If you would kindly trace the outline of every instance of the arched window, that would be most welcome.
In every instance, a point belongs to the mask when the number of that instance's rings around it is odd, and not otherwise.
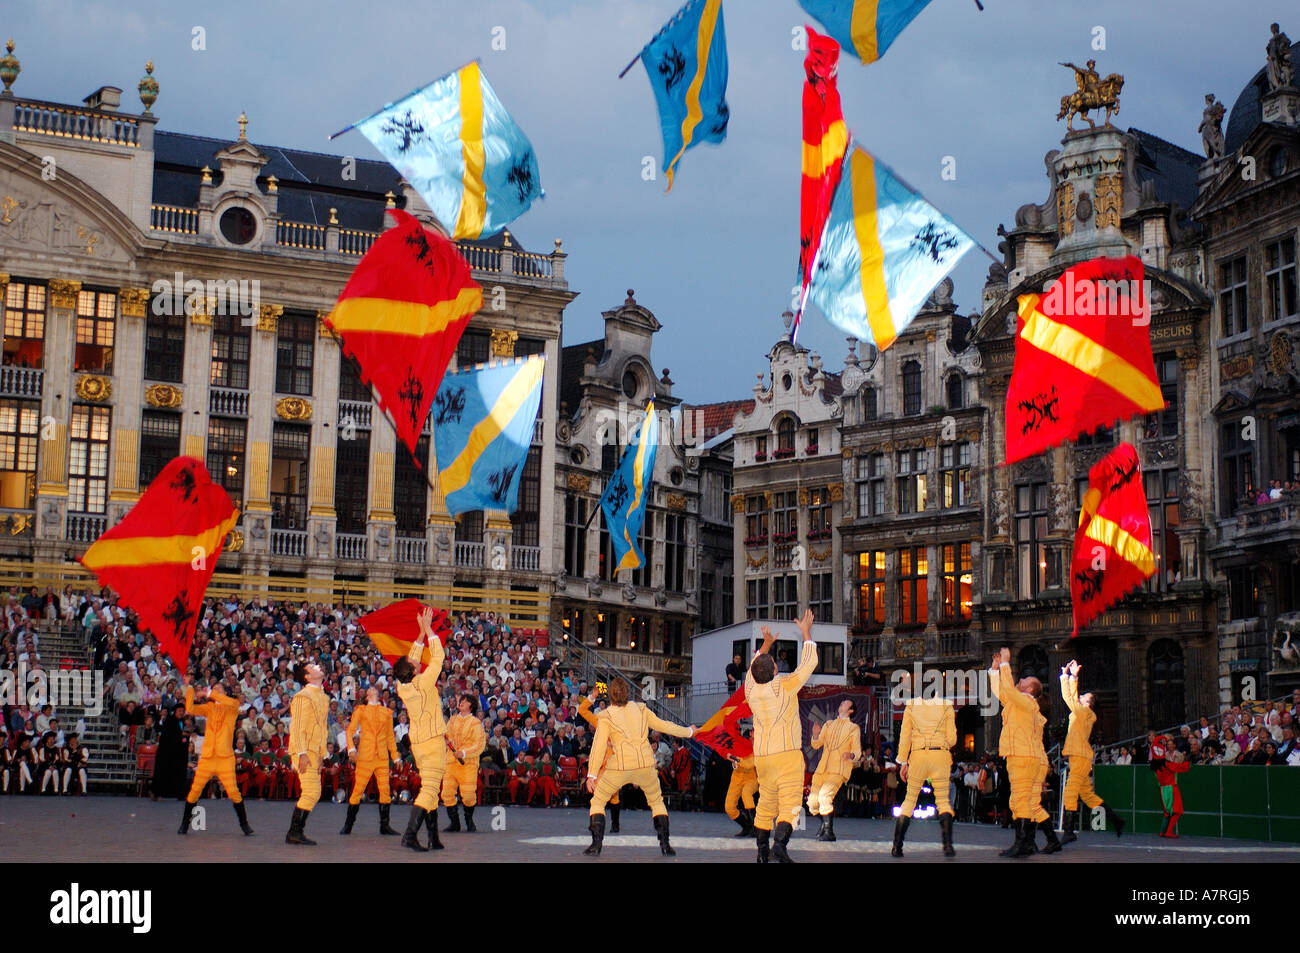
[[[863,421],[871,421],[877,419],[877,392],[875,388],[871,387],[863,388],[861,397],[862,403],[862,417]]]
[[[1031,644],[1024,647],[1018,655],[1016,668],[1013,673],[1018,680],[1028,677],[1037,678],[1046,687],[1048,683],[1048,658],[1046,650],[1039,644]]]
[[[1185,720],[1184,662],[1182,649],[1178,642],[1170,639],[1163,639],[1153,642],[1148,651],[1149,705],[1148,725],[1157,730],[1173,726]]]
[[[947,378],[946,387],[947,407],[951,410],[962,409],[964,405],[964,381],[960,373],[953,373]]]
[[[903,365],[902,372],[903,394],[903,414],[908,417],[921,414],[922,396],[921,367],[917,361],[908,361]]]
[[[786,416],[778,423],[776,455],[781,456],[793,456],[795,448],[795,442],[796,424],[793,418]]]

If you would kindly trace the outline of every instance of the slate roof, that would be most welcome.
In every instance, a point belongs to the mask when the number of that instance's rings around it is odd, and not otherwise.
[[[1261,100],[1268,88],[1265,68],[1261,68],[1246,85],[1231,108],[1225,130],[1225,153],[1230,156],[1237,151],[1256,127],[1262,123],[1262,109]],[[1300,40],[1292,44],[1291,50],[1293,62],[1300,62]],[[1296,85],[1294,78],[1292,85]]]
[[[1204,157],[1142,130],[1131,127],[1127,132],[1136,138],[1139,146],[1136,165],[1140,182],[1153,181],[1157,198],[1161,201],[1176,205],[1184,209],[1190,208],[1198,196],[1197,176]]]

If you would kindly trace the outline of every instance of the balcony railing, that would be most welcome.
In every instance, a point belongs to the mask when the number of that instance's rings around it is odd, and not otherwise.
[[[139,120],[127,116],[52,104],[21,102],[14,106],[13,130],[84,141],[109,143],[133,147],[139,147]]]
[[[326,246],[326,227],[314,224],[283,221],[278,221],[276,231],[276,245],[303,249],[318,250],[324,250]]]
[[[1300,500],[1282,500],[1262,505],[1245,506],[1232,517],[1218,521],[1220,543],[1266,543],[1295,536],[1300,530]]]
[[[371,428],[373,405],[371,401],[360,401],[339,399],[339,419],[338,424],[340,428],[347,426],[350,417],[351,426],[360,429],[367,429]]]
[[[548,256],[537,253],[523,252],[515,252],[513,256],[513,273],[519,276],[539,278],[553,278],[553,260]]]
[[[953,633],[941,633],[939,637],[939,652],[941,657],[949,658],[954,657],[963,657],[970,654],[970,640],[968,631]]]
[[[380,233],[353,229],[339,229],[339,253],[360,256],[366,254]]]
[[[93,543],[105,532],[107,525],[107,516],[76,513],[69,513],[67,519],[67,539],[74,542],[85,543]]]
[[[454,541],[454,564],[460,567],[483,568],[485,561],[485,544],[481,542]]]
[[[211,387],[209,391],[209,414],[218,416],[247,417],[248,413],[249,394],[248,390],[220,387]]]
[[[12,366],[0,366],[0,396],[9,397],[22,397],[38,398],[42,397],[43,381],[43,369],[27,368]]]
[[[520,546],[512,546],[511,556],[512,569],[518,571],[538,571],[540,566],[540,557],[541,551],[540,547]]]
[[[395,561],[404,564],[424,564],[427,560],[427,540],[423,538],[411,538],[398,536],[395,540]]]
[[[271,556],[305,558],[307,551],[307,531],[301,530],[272,529],[271,534]]]
[[[474,271],[497,273],[501,272],[501,249],[458,243],[458,251]]]
[[[199,228],[199,214],[197,209],[188,208],[157,204],[152,204],[150,211],[150,226],[152,230],[180,234],[198,234]]]
[[[29,538],[34,535],[35,512],[32,508],[20,509],[7,509],[0,509],[0,538],[24,537]],[[29,496],[29,505],[31,500]]]
[[[365,560],[367,556],[367,536],[363,534],[353,534],[335,533],[335,555],[336,559],[359,560]]]

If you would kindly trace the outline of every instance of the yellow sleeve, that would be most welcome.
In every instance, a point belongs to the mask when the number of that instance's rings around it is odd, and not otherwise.
[[[610,732],[608,719],[599,717],[588,764],[587,774],[589,778],[596,778],[606,759]]]
[[[233,697],[223,695],[217,703],[229,709],[233,712],[237,713],[240,707],[240,703]]]
[[[1035,712],[1039,710],[1036,702],[1024,693],[1018,690],[1014,681],[1009,663],[1005,663],[1000,666],[999,679],[999,699],[1002,704],[1009,707],[1018,707],[1024,710],[1031,710]]]
[[[644,708],[646,719],[651,729],[666,734],[685,739],[691,735],[690,729],[659,718],[649,708]]]
[[[904,710],[899,746],[896,761],[901,764],[907,762],[910,756],[912,741],[912,709],[909,704]]]
[[[821,749],[824,744],[823,738],[826,731],[826,723],[823,723],[822,727],[822,731],[812,737],[810,743],[814,749]]]
[[[351,751],[356,749],[355,737],[357,731],[360,726],[362,713],[364,709],[361,705],[356,705],[351,716],[346,737],[347,745],[347,749]]]
[[[589,698],[583,697],[578,706],[578,714],[593,728],[597,727],[598,721],[597,716],[591,713],[592,704]]]
[[[801,689],[816,667],[818,658],[815,642],[810,640],[803,643],[800,663],[794,672],[789,675],[785,676],[784,690],[796,694]]]
[[[289,742],[290,754],[295,758],[309,750],[306,734],[307,705],[301,689],[291,700],[290,711],[290,735]]]
[[[194,692],[192,686],[187,685],[185,689],[184,698],[184,706],[187,712],[191,711],[193,707]]]
[[[854,763],[860,762],[862,757],[861,738],[861,732],[857,729],[856,725],[853,725],[850,732],[850,742]]]
[[[208,718],[210,710],[210,703],[206,703],[194,704],[194,694],[192,686],[187,686],[185,691],[184,704],[187,713],[196,717]]]
[[[422,690],[426,690],[437,682],[442,670],[445,654],[441,641],[435,634],[429,649],[431,657],[429,664],[419,678]]]
[[[486,733],[481,722],[475,717],[472,731],[473,739],[467,748],[465,749],[467,762],[472,758],[474,763],[486,748]]]
[[[1077,689],[1077,681],[1067,674],[1060,675],[1060,685],[1063,698],[1069,710],[1073,713],[1077,713],[1080,706]]]
[[[955,724],[955,713],[952,705],[944,705],[943,723],[945,744],[950,749],[956,746],[957,742],[957,734]]]
[[[394,730],[391,715],[386,712],[388,716],[385,721],[385,725],[382,742],[388,749],[389,757],[391,761],[399,761],[400,757],[396,746]]]

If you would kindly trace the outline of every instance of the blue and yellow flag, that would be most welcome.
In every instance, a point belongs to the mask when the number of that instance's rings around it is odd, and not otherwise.
[[[833,325],[885,350],[914,318],[933,289],[976,242],[921,196],[902,183],[888,167],[857,146],[846,159],[813,269],[811,297]]]
[[[477,239],[494,234],[529,209],[534,199],[542,196],[538,163],[529,140],[501,104],[476,61],[389,105],[356,126],[424,199],[454,239]]]
[[[927,5],[931,0],[799,0],[801,7],[810,15],[819,20],[826,30],[843,48],[855,54],[865,63],[873,62],[882,56],[897,37]]]
[[[510,513],[516,509],[520,481],[532,438],[541,397],[544,367],[544,356],[535,355],[501,364],[475,367],[445,375],[435,395],[432,412],[440,485],[450,515],[479,510]]]
[[[600,500],[615,553],[617,569],[637,568],[644,564],[644,557],[639,545],[639,538],[651,493],[658,438],[658,422],[652,399],[648,405],[634,442],[630,442],[622,457],[618,468],[611,477]]]
[[[728,68],[721,0],[690,0],[643,50],[641,56],[655,94],[661,123],[665,151],[663,169],[671,192],[677,163],[686,150],[701,142],[723,142],[730,114],[725,99]]]

